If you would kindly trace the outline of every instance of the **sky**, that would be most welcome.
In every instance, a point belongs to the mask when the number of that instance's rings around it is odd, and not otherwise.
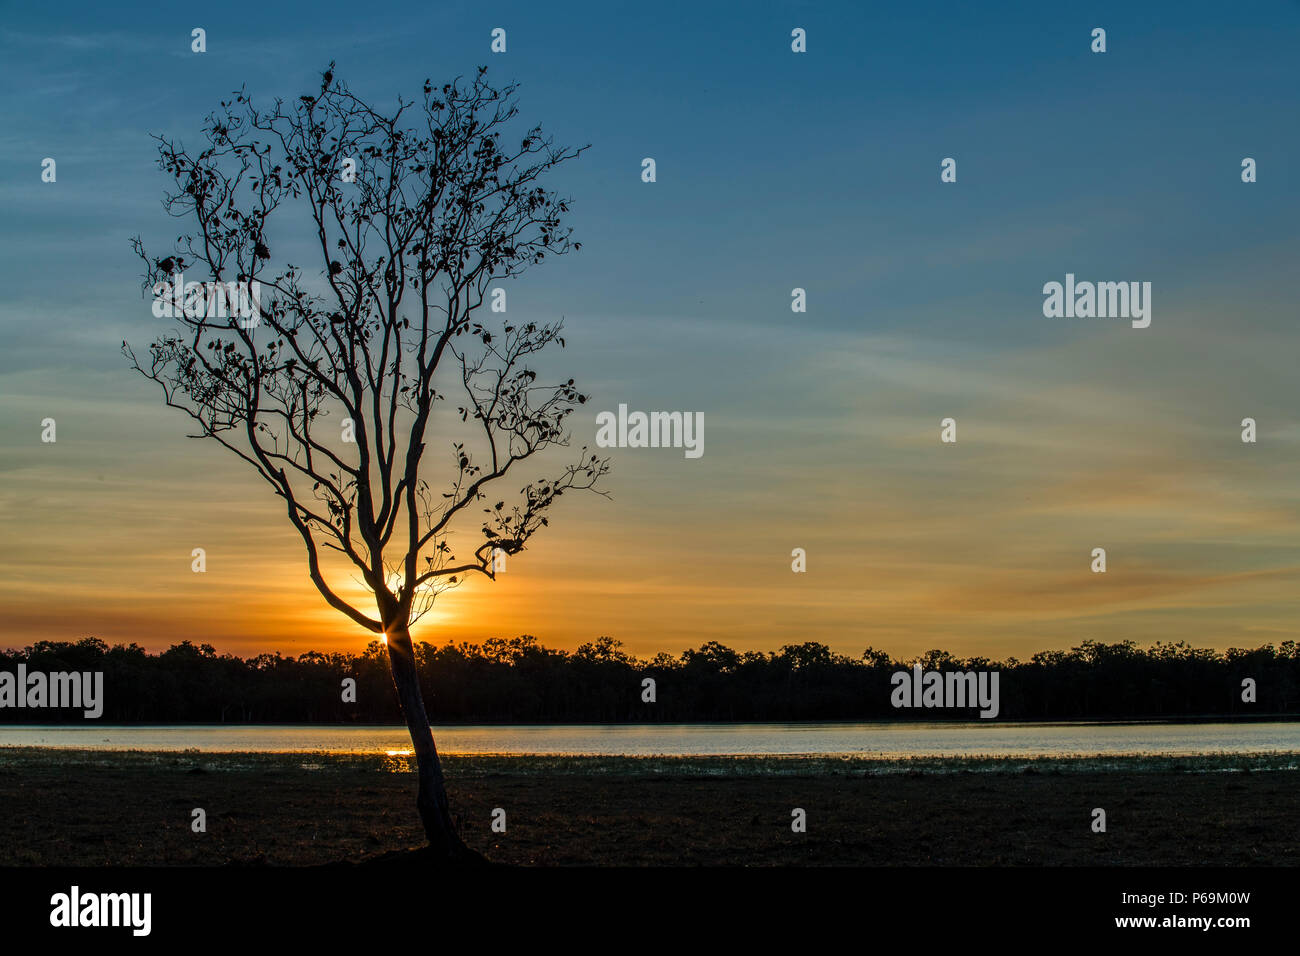
[[[549,181],[574,199],[570,222],[583,250],[548,262],[510,284],[510,316],[565,321],[568,346],[556,361],[594,398],[572,422],[575,445],[593,441],[598,410],[681,410],[704,414],[704,455],[691,460],[675,449],[611,448],[610,497],[565,498],[545,531],[497,577],[444,593],[414,635],[437,643],[529,634],[563,649],[609,634],[641,657],[717,641],[747,651],[817,640],[856,657],[869,645],[905,658],[931,648],[1001,659],[1098,640],[1250,647],[1297,638],[1300,571],[1300,412],[1295,291],[1300,3],[1076,4],[929,4],[918,10],[852,3],[673,4],[391,3],[376,17],[354,4],[233,4],[202,13],[142,4],[0,4],[0,511],[0,647],[91,636],[158,649],[186,639],[236,653],[360,649],[372,636],[327,606],[307,579],[301,543],[276,498],[243,463],[214,444],[186,438],[188,424],[118,353],[123,339],[141,348],[162,330],[142,295],[130,236],[170,236],[150,133],[197,142],[202,117],[240,85],[262,100],[313,91],[329,61],[356,92],[386,103],[486,65],[494,82],[519,81],[521,116],[585,151]],[[1070,273],[1082,280],[1151,282],[1152,323],[1045,317],[1043,286]],[[957,442],[940,441],[940,420],[956,419]],[[207,52],[191,53],[192,28],[206,30]],[[957,182],[940,182],[944,158],[957,160]],[[1257,420],[1258,441],[1240,440],[1244,417]],[[40,441],[44,418],[57,420],[57,442]],[[57,160],[57,181],[41,182],[43,158]],[[1106,29],[1106,53],[1091,52],[1093,28]],[[206,573],[191,572],[193,548],[207,551]],[[1242,182],[1242,158],[1256,160],[1257,182]],[[791,51],[792,29],[806,30],[807,52]],[[807,312],[791,311],[792,289],[806,290]],[[489,50],[496,27],[507,31],[506,53]],[[656,159],[656,182],[642,182],[642,158]],[[1093,548],[1106,549],[1106,573],[1093,573]],[[806,572],[792,571],[794,548],[806,550]]]

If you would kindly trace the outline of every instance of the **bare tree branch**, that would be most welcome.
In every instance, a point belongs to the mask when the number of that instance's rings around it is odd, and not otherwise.
[[[259,109],[243,89],[206,118],[199,152],[158,135],[158,166],[174,180],[163,208],[188,226],[164,257],[154,257],[135,239],[148,293],[170,295],[165,284],[186,280],[174,328],[156,339],[143,359],[122,343],[132,367],[161,387],[166,404],[184,410],[198,425],[196,437],[211,438],[241,457],[281,497],[306,549],[310,578],[329,604],[372,632],[406,628],[430,608],[436,596],[476,572],[494,579],[493,552],[517,554],[547,521],[547,510],[565,491],[594,490],[609,464],[586,451],[550,478],[537,478],[483,511],[471,535],[478,543],[457,558],[452,531],[493,483],[552,446],[568,446],[566,419],[587,398],[569,381],[542,385],[529,362],[551,344],[563,347],[562,324],[493,322],[478,316],[491,287],[546,259],[580,248],[563,222],[570,202],[539,184],[548,172],[583,151],[559,146],[537,126],[508,141],[518,111],[513,84],[494,89],[484,71],[436,88],[426,80],[419,101],[401,100],[387,113],[367,104],[333,76],[332,63],[316,92]],[[375,617],[350,604],[327,582],[321,549],[343,556],[375,598]],[[209,308],[214,283],[257,284],[262,293],[255,321]],[[463,428],[450,443],[451,467],[439,494],[424,475],[430,435]],[[318,269],[301,267],[288,256],[316,258]],[[457,390],[463,395],[454,413],[445,400]]]

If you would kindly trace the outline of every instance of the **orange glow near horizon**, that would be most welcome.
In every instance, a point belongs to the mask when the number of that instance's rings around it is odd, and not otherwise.
[[[492,581],[477,575],[438,596],[432,611],[411,628],[415,640],[438,644],[532,635],[548,647],[569,650],[607,634],[643,659],[716,641],[738,650],[768,651],[813,640],[856,658],[867,646],[902,657],[939,647],[961,656],[1019,657],[1093,640],[1176,641],[1223,649],[1294,639],[1299,525],[1291,464],[1299,438],[1242,447],[1226,410],[1188,420],[1179,389],[1191,381],[1200,395],[1241,357],[1215,327],[1188,343],[1172,374],[1118,367],[1103,378],[1105,341],[1075,343],[1070,361],[1096,372],[1096,382],[1056,382],[1056,354],[936,358],[893,342],[843,341],[827,354],[787,360],[836,373],[811,376],[805,400],[826,412],[784,428],[742,407],[710,419],[718,445],[691,462],[653,449],[615,449],[610,498],[565,496],[545,529]],[[128,438],[50,446],[16,445],[6,493],[11,519],[0,525],[0,647],[88,637],[160,651],[185,639],[241,655],[359,650],[378,637],[329,607],[308,580],[302,546],[272,494],[221,448],[181,439],[175,420],[143,399],[98,421],[99,406],[65,411],[86,436],[121,426],[150,436],[100,479],[96,463]],[[373,618],[374,602],[350,570],[333,566],[325,577],[344,599]],[[946,408],[978,400],[979,413],[963,417],[960,444],[939,449],[936,428]],[[1285,361],[1286,347],[1252,343],[1252,362]],[[1108,548],[1109,573],[1089,574],[1091,548]],[[791,549],[807,549],[807,573],[791,573]],[[206,572],[191,572],[191,549],[206,549]]]

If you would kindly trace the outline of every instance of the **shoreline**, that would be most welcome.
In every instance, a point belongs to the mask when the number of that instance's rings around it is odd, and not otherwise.
[[[1040,719],[1005,718],[989,719],[934,716],[800,720],[584,721],[565,722],[480,720],[448,721],[432,724],[434,730],[485,727],[565,728],[614,727],[796,727],[872,725],[896,727],[917,726],[965,726],[978,727],[1013,726],[1100,726],[1266,723],[1300,723],[1300,713],[1284,713],[1201,714],[1160,717],[1143,716],[1078,719]],[[79,719],[59,722],[0,721],[0,729],[13,728],[83,729],[89,731],[104,728],[120,730],[200,727],[205,728],[312,728],[407,729],[404,723],[336,721],[291,722],[201,721],[116,723]]]
[[[718,754],[700,755],[656,754],[444,753],[439,756],[447,773],[574,774],[601,773],[628,776],[655,774],[712,776],[941,774],[960,773],[1081,773],[1104,772],[1149,773],[1235,773],[1300,771],[1300,750],[1243,753],[1131,754],[1084,753],[1035,756],[962,754],[909,756],[863,753],[831,754]],[[410,751],[392,752],[312,750],[293,751],[155,750],[144,748],[88,748],[0,745],[0,770],[40,768],[56,762],[63,767],[112,767],[126,771],[168,767],[217,772],[308,769],[314,771],[372,770],[385,773],[415,773],[415,763]]]
[[[448,796],[465,841],[495,862],[519,865],[860,866],[1300,865],[1300,753],[1194,758],[922,758],[894,762],[820,757],[446,757]],[[364,861],[421,844],[409,757],[383,754],[157,752],[4,748],[0,750],[0,866],[311,865]],[[1091,831],[1091,812],[1098,806],[1107,810],[1108,832]],[[791,833],[792,808],[807,811],[807,833]],[[193,809],[205,810],[207,831],[191,832]],[[491,830],[494,810],[507,813],[506,833]]]

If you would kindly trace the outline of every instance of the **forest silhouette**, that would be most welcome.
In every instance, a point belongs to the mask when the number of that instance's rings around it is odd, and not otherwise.
[[[1300,649],[1294,641],[1222,652],[1176,642],[1141,648],[1131,641],[1109,644],[1087,641],[1067,651],[1040,651],[1026,661],[959,658],[939,649],[905,661],[870,648],[854,659],[815,642],[788,645],[775,652],[739,652],[713,641],[675,657],[663,652],[646,661],[625,653],[620,642],[604,636],[571,652],[544,647],[531,635],[482,643],[415,644],[420,682],[436,722],[526,723],[972,719],[971,710],[895,709],[890,704],[891,675],[919,663],[927,670],[997,670],[1001,676],[1001,720],[1166,719],[1197,716],[1289,715],[1300,712]],[[359,653],[264,654],[243,658],[184,640],[155,655],[135,644],[113,646],[93,637],[74,642],[41,642],[0,653],[0,670],[104,672],[104,723],[401,723],[384,644],[375,640]],[[0,719],[10,723],[82,722],[79,711],[5,708]],[[348,677],[356,680],[356,703],[344,703],[341,688]],[[1257,683],[1257,703],[1242,702],[1245,678]],[[643,680],[655,679],[655,702],[643,701]]]

